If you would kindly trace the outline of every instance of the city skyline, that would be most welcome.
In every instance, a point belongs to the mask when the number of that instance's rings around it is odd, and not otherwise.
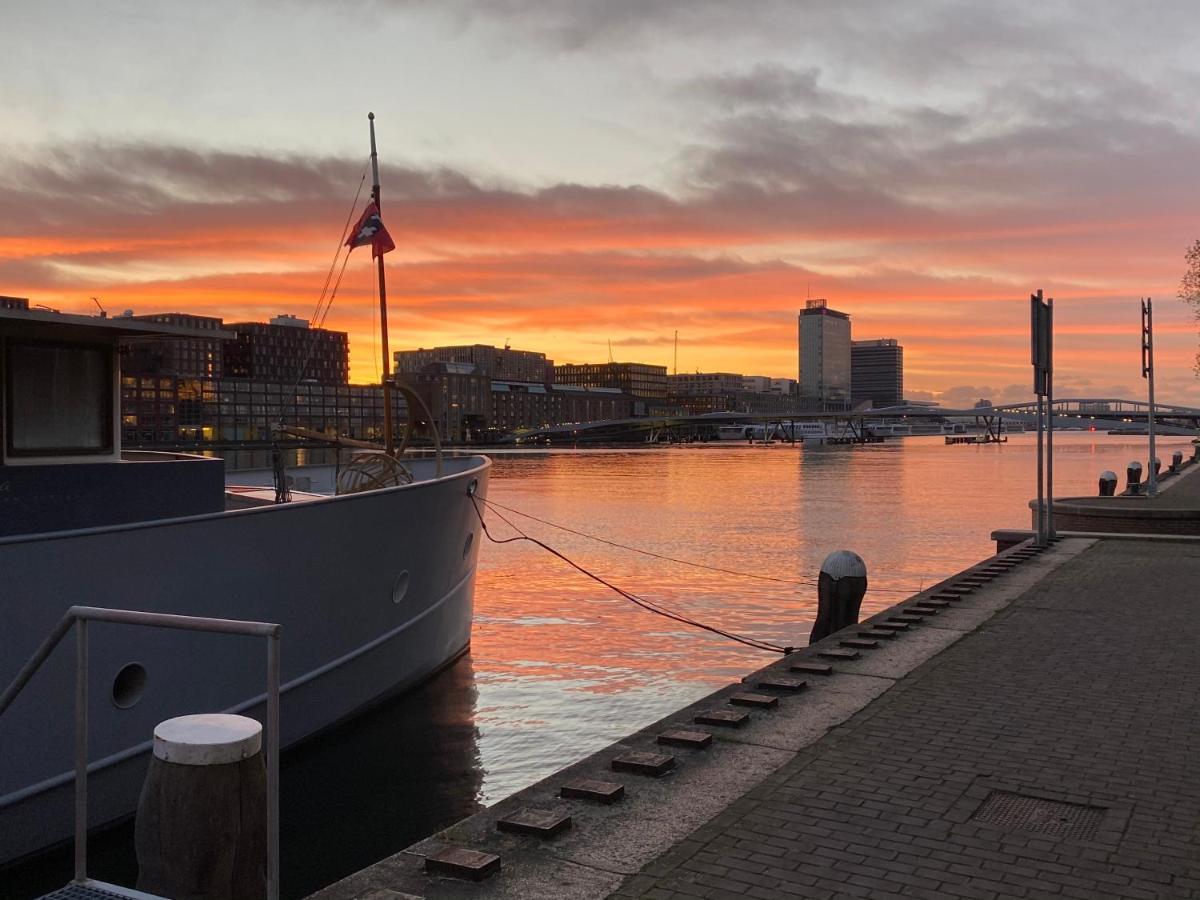
[[[1160,396],[1200,404],[1192,366],[1197,337],[1187,309],[1172,299],[1195,231],[1197,130],[1192,97],[1198,25],[1186,4],[1156,4],[1153,15],[1093,16],[1082,2],[1032,11],[927,3],[852,10],[772,2],[600,6],[520,0],[499,5],[346,2],[284,9],[265,3],[170,6],[148,15],[132,2],[95,7],[63,0],[6,12],[13,48],[0,63],[0,292],[83,313],[96,295],[111,313],[185,311],[254,320],[285,312],[309,319],[366,160],[366,110],[376,111],[383,168],[382,216],[399,248],[388,256],[392,348],[482,343],[539,349],[565,364],[620,358],[672,367],[675,330],[679,332],[679,371],[728,371],[792,377],[795,315],[810,295],[853,313],[857,333],[898,337],[905,346],[906,393],[959,405],[974,397],[1028,398],[1028,293],[1041,288],[1056,299],[1058,394],[1141,396],[1136,298],[1155,297]],[[359,250],[326,324],[351,333],[353,379],[375,378],[371,265]]]

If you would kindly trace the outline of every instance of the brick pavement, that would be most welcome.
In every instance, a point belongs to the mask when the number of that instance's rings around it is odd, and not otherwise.
[[[984,625],[919,668],[840,727],[835,728],[705,825],[623,883],[614,897],[631,898],[964,898],[1200,898],[1200,545],[1106,539],[1062,566]],[[1056,836],[1025,827],[985,823],[973,818],[996,791],[1086,806],[1096,828],[1088,837]],[[1055,815],[1043,813],[1031,828],[1060,828]]]

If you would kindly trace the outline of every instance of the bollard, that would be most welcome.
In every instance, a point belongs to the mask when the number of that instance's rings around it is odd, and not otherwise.
[[[1178,473],[1182,467],[1183,463],[1183,452],[1180,450],[1175,450],[1172,455],[1172,460],[1170,468],[1170,472],[1174,474]]]
[[[1198,440],[1193,441],[1193,450],[1192,461],[1195,462],[1200,461],[1200,439],[1196,439]]]
[[[1104,497],[1114,496],[1118,480],[1116,474],[1110,470],[1105,470],[1100,474],[1099,481],[1099,496]]]
[[[1128,464],[1127,469],[1127,487],[1125,494],[1131,496],[1135,496],[1141,494],[1141,477],[1142,467],[1141,463],[1137,461],[1133,461]]]
[[[1156,478],[1157,478],[1161,471],[1161,462],[1158,457],[1154,457],[1149,460],[1149,469],[1152,470]]]
[[[857,623],[862,600],[867,588],[867,573],[865,563],[858,554],[841,549],[830,554],[823,561],[818,581],[818,613],[810,637],[810,645],[841,629]]]
[[[260,900],[266,896],[266,775],[262,752],[262,727],[257,721],[233,714],[188,715],[161,722],[154,730],[154,753],[139,801],[135,826],[135,846],[139,869],[137,890],[177,900]]]

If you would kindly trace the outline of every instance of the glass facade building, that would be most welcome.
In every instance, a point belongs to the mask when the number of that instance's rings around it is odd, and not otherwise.
[[[853,341],[851,347],[851,369],[852,393],[854,402],[870,401],[875,408],[899,405],[903,402],[903,347],[894,339],[871,340]]]

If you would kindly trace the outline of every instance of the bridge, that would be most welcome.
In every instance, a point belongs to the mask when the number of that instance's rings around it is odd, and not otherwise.
[[[720,426],[820,422],[832,423],[834,433],[844,433],[849,440],[865,439],[870,427],[913,420],[934,423],[964,422],[998,434],[1004,422],[1037,425],[1037,402],[1023,402],[960,409],[910,404],[881,408],[862,408],[833,412],[796,410],[791,412],[754,413],[733,411],[688,415],[649,416],[552,425],[517,430],[509,439],[515,443],[579,441],[657,440],[664,435],[675,437],[696,437],[706,432],[714,435]],[[1148,402],[1116,398],[1064,398],[1053,401],[1053,415],[1056,428],[1081,426],[1098,430],[1138,429],[1147,427],[1150,408]],[[1156,402],[1154,410],[1157,431],[1164,434],[1193,434],[1200,429],[1200,409]]]

